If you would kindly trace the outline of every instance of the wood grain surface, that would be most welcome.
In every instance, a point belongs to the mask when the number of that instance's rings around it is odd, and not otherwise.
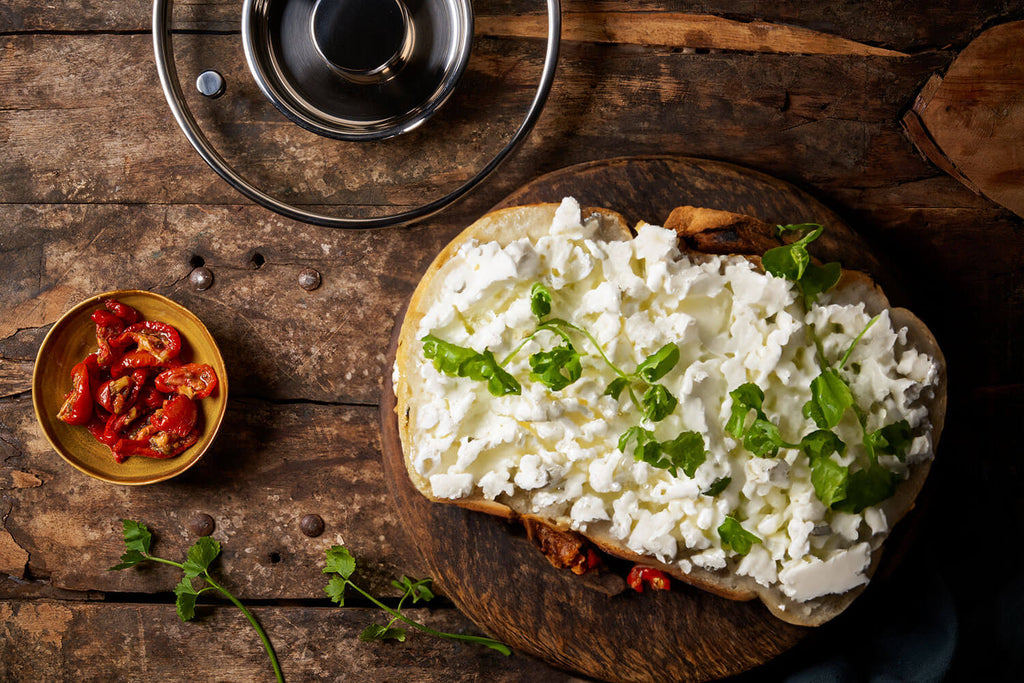
[[[937,573],[955,597],[961,632],[952,676],[1007,679],[1024,664],[1024,648],[1010,640],[1022,552],[1007,545],[1005,531],[1024,524],[1015,424],[1024,405],[1024,225],[1021,218],[967,188],[920,155],[899,124],[922,88],[987,28],[1024,18],[1023,0],[780,0],[565,0],[566,35],[552,95],[532,135],[489,181],[449,211],[410,229],[350,232],[311,227],[280,218],[244,201],[204,165],[176,128],[157,82],[149,33],[151,2],[10,0],[0,4],[0,337],[0,578],[0,594],[12,616],[0,620],[0,680],[272,680],[256,643],[231,609],[205,608],[196,624],[178,624],[171,609],[175,576],[164,568],[107,573],[119,552],[118,519],[131,516],[151,524],[160,551],[179,556],[194,539],[186,523],[198,511],[212,515],[225,551],[215,570],[265,618],[289,680],[566,681],[571,677],[525,655],[497,659],[490,651],[413,638],[406,644],[356,644],[366,605],[328,608],[319,569],[324,546],[344,541],[360,560],[358,579],[390,601],[398,598],[389,580],[431,571],[409,544],[383,477],[378,411],[389,340],[401,308],[434,255],[464,226],[532,180],[571,165],[639,154],[711,158],[751,168],[803,189],[852,226],[909,304],[937,334],[950,362],[951,416],[930,485],[937,501],[923,518],[911,566]],[[365,215],[406,208],[467,178],[512,133],[533,94],[544,50],[527,25],[544,10],[538,0],[482,0],[473,4],[480,23],[463,86],[435,118],[411,136],[365,146],[320,139],[290,124],[260,95],[243,62],[238,0],[180,0],[174,4],[176,62],[189,103],[207,134],[235,164],[276,194],[320,210]],[[92,293],[138,287],[169,296],[199,315],[217,339],[228,366],[233,396],[221,435],[196,469],[171,482],[131,491],[102,484],[70,469],[49,449],[32,416],[29,386],[38,345],[59,315]],[[944,549],[948,538],[970,537],[1002,558],[980,595]],[[748,676],[782,678],[825,658],[837,637],[805,642]],[[203,100],[190,85],[208,67],[224,73],[229,89],[220,100]],[[458,629],[473,626],[443,599],[423,614]],[[297,532],[298,518],[311,512],[325,517],[327,532],[313,540]],[[197,292],[187,278],[200,263],[215,276],[212,288]],[[324,284],[310,293],[296,284],[302,268],[317,268]],[[665,29],[654,41],[628,26]],[[962,510],[987,510],[983,522]]]
[[[595,678],[618,682],[703,681],[734,675],[770,660],[798,643],[809,630],[776,620],[759,601],[734,602],[686,586],[670,593],[606,595],[570,572],[555,570],[522,532],[503,520],[429,501],[409,482],[398,432],[393,391],[387,376],[381,398],[381,439],[385,474],[412,543],[419,548],[431,573],[458,607],[481,627],[507,643],[557,665]],[[816,256],[877,270],[859,237],[835,214],[806,193],[774,178],[729,164],[699,159],[655,157],[608,160],[571,167],[537,178],[501,202],[498,207],[557,201],[571,195],[586,206],[600,206],[621,212],[631,224],[641,220],[661,224],[675,206],[690,205],[740,212],[774,223],[819,222],[829,226],[830,239]],[[388,357],[392,360],[398,342],[395,336]]]

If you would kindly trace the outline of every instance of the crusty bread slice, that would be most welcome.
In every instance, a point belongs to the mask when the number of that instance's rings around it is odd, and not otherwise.
[[[508,518],[537,517],[529,513],[526,499],[517,495],[488,500],[478,494],[457,500],[439,499],[432,495],[429,482],[414,469],[409,456],[412,435],[408,408],[418,397],[411,355],[421,346],[416,337],[420,323],[437,294],[452,257],[466,240],[495,241],[503,245],[525,236],[536,239],[548,230],[558,205],[546,204],[504,209],[484,216],[456,237],[434,260],[413,294],[400,334],[395,366],[401,379],[396,384],[398,424],[409,476],[417,488],[429,499]],[[732,558],[724,571],[709,571],[694,565],[688,573],[675,566],[632,552],[609,533],[609,522],[590,524],[583,536],[608,554],[645,565],[656,567],[680,580],[731,600],[759,599],[781,620],[798,625],[815,626],[825,623],[846,609],[864,589],[864,585],[840,595],[829,595],[802,603],[788,598],[777,586],[763,587],[752,578],[735,573],[736,561]],[[680,249],[698,260],[702,254],[747,254],[739,257],[761,264],[757,254],[780,243],[773,226],[751,217],[722,211],[683,206],[673,211],[665,225],[680,234]],[[894,328],[907,327],[909,344],[936,359],[941,375],[928,409],[932,428],[933,449],[937,445],[943,426],[946,402],[945,362],[936,340],[926,326],[906,309],[890,307],[887,298],[866,274],[845,270],[834,291],[850,302],[863,302],[870,315],[889,309]],[[930,468],[930,460],[911,467],[909,478],[902,483],[894,496],[881,504],[890,528],[911,510]],[[585,209],[582,215],[600,221],[600,238],[608,240],[628,240],[632,234],[619,214],[603,209]],[[872,559],[866,575],[873,576],[881,556],[882,544],[888,534],[875,534],[872,538]],[[560,529],[568,528],[557,520],[538,519],[544,523]]]

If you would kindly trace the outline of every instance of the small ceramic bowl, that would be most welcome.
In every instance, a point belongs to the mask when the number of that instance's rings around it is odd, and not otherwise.
[[[32,397],[35,414],[47,439],[60,456],[75,468],[97,479],[122,485],[144,485],[166,480],[183,472],[196,463],[210,446],[222,422],[227,405],[228,379],[224,361],[213,337],[197,317],[179,304],[161,295],[142,290],[120,290],[97,295],[77,304],[57,321],[46,336],[38,352],[32,380]],[[56,417],[71,386],[71,368],[97,349],[95,325],[90,318],[93,312],[104,307],[102,302],[110,297],[137,309],[145,320],[164,322],[176,328],[182,339],[181,358],[188,362],[204,363],[214,367],[219,383],[210,396],[197,402],[203,434],[192,447],[173,458],[161,459],[134,456],[121,463],[115,461],[108,447],[95,439],[86,427],[68,425]]]

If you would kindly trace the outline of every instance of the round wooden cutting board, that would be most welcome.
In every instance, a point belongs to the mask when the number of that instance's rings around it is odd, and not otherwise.
[[[611,596],[567,570],[556,570],[526,538],[521,527],[498,518],[428,501],[413,487],[407,476],[399,438],[390,373],[386,373],[381,403],[382,443],[385,475],[414,546],[420,550],[431,573],[459,609],[485,631],[519,651],[534,655],[556,666],[604,681],[702,681],[730,676],[764,663],[797,644],[810,630],[780,622],[759,601],[735,602],[686,586],[667,592],[624,592]],[[837,216],[811,196],[778,179],[720,162],[686,158],[648,157],[609,160],[570,167],[539,178],[511,195],[500,206],[559,201],[565,196],[574,196],[584,205],[607,207],[620,212],[632,223],[641,219],[660,224],[674,207],[685,204],[729,210],[780,223],[817,222],[829,226],[819,256],[872,272],[877,266],[861,241]],[[397,333],[389,354],[394,360]]]

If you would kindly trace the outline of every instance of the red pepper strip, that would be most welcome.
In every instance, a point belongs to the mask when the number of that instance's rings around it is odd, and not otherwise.
[[[128,325],[135,323],[140,320],[141,314],[135,309],[128,305],[113,299],[108,299],[103,301],[105,308],[115,315]]]
[[[178,363],[176,359],[172,359],[163,363],[156,357],[147,351],[141,350],[133,350],[125,354],[114,364],[110,368],[111,377],[115,379],[124,375],[129,370],[136,370],[141,368],[158,367],[177,367]]]
[[[195,404],[191,399],[179,394],[175,394],[165,401],[162,406],[150,419],[150,424],[158,430],[179,437],[186,437],[194,429],[197,419],[197,409]]]
[[[57,418],[71,425],[85,425],[91,420],[93,413],[93,398],[90,385],[91,373],[87,359],[75,365],[71,372],[73,390],[67,394],[65,401],[58,413]]]
[[[208,397],[217,386],[218,380],[215,372],[212,367],[206,364],[190,363],[164,371],[155,377],[154,384],[157,390],[167,393],[177,393],[192,399],[202,399]]]
[[[199,436],[199,430],[194,429],[184,437],[174,437],[165,432],[160,432],[147,438],[135,439],[120,439],[111,448],[117,462],[122,462],[129,456],[138,456],[162,459],[174,457],[195,444]]]
[[[670,587],[670,581],[666,575],[661,571],[653,568],[636,565],[631,570],[627,578],[627,582],[629,586],[638,592],[643,592],[645,585],[654,590],[668,590]]]
[[[178,356],[181,349],[180,336],[176,329],[168,324],[156,321],[145,321],[135,323],[126,328],[116,342],[125,346],[129,343],[133,342],[137,344],[139,350],[148,352],[159,360],[161,365]]]
[[[96,326],[96,336],[99,349],[97,353],[99,365],[105,367],[111,365],[116,359],[115,346],[118,350],[124,346],[118,346],[115,342],[124,331],[125,323],[122,319],[110,312],[102,309],[94,312],[91,317]]]

